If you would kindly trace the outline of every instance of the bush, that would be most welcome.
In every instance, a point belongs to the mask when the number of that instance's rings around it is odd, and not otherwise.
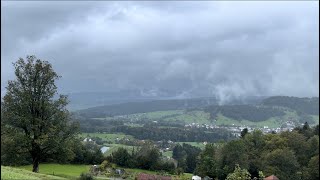
[[[105,160],[101,163],[100,168],[101,169],[99,170],[104,171],[106,168],[111,167],[111,163],[109,161]]]
[[[81,173],[79,180],[93,180],[94,179],[92,175],[88,173]]]

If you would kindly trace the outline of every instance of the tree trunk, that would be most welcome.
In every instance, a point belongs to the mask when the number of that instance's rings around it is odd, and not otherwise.
[[[33,170],[32,171],[36,173],[40,172],[39,171],[39,158],[38,157],[34,157],[33,160]]]

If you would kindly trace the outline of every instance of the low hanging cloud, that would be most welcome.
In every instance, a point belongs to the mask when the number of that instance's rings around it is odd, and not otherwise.
[[[138,90],[147,95],[156,96],[162,90],[177,91],[180,97],[207,96],[215,96],[226,102],[229,98],[253,95],[319,96],[319,49],[319,14],[317,2],[210,2],[86,2],[82,1],[64,2],[11,2],[7,1],[2,2],[1,13],[2,36],[1,41],[1,89],[2,93],[8,80],[14,78],[12,63],[19,58],[33,53],[39,58],[50,61],[57,72],[63,77],[58,83],[61,92],[115,91],[127,89]]]

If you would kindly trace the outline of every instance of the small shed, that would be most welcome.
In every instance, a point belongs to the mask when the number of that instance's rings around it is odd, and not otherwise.
[[[266,180],[279,180],[279,178],[273,175],[269,176],[263,179]]]

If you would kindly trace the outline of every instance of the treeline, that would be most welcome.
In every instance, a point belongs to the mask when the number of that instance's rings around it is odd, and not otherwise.
[[[273,96],[275,97],[271,97],[264,100],[262,102],[263,105],[272,106],[280,106],[289,108],[295,110],[299,113],[303,113],[313,115],[319,115],[319,99],[318,97],[308,98],[288,97],[289,96]]]
[[[190,141],[193,142],[205,142],[203,141],[212,142],[216,142],[224,140],[229,140],[235,138],[231,133],[224,129],[220,129],[208,130],[204,128],[179,128],[171,127],[173,128],[165,127],[162,128],[154,126],[133,127],[127,126],[118,126],[113,128],[113,132],[119,132],[134,136],[136,138],[142,140],[147,139],[155,141],[168,140],[179,142],[179,141],[184,142]]]
[[[278,134],[271,134],[263,135],[261,131],[254,131],[251,133],[244,134],[242,138],[225,143],[224,145],[218,146],[211,144],[206,145],[205,150],[200,153],[199,160],[194,173],[199,175],[202,177],[208,176],[212,178],[225,179],[229,173],[233,172],[236,165],[238,165],[250,173],[251,178],[258,177],[261,170],[265,176],[274,175],[281,179],[293,179],[314,180],[319,179],[319,125],[312,129],[306,123],[305,126],[301,128],[297,128],[291,132],[285,132]]]
[[[139,147],[130,151],[122,147],[113,152],[106,159],[108,162],[116,164],[119,166],[124,167],[133,168],[137,168],[156,171],[163,171],[167,172],[171,174],[180,174],[184,172],[192,173],[195,169],[197,164],[197,156],[201,153],[201,149],[197,147],[187,144],[183,143],[183,145],[178,144],[174,147],[173,152],[173,159],[168,159],[162,156],[161,152],[150,142],[146,142],[143,146]]]
[[[103,155],[100,149],[100,146],[92,142],[83,142],[79,139],[74,141],[70,141],[67,148],[60,147],[58,151],[54,153],[49,156],[43,154],[40,159],[40,163],[59,163],[63,164],[67,163],[78,164],[100,164],[104,159]],[[1,165],[14,166],[23,165],[27,165],[32,164],[32,160],[31,155],[26,152],[21,152],[22,150],[17,145],[18,141],[13,141],[6,138],[1,138]]]
[[[223,106],[210,106],[206,108],[205,107],[205,111],[210,113],[210,118],[212,119],[216,119],[219,113],[229,118],[231,118],[237,120],[248,120],[254,122],[264,121],[272,117],[285,115],[285,113],[281,109],[273,107],[265,106],[244,105],[225,105]]]
[[[177,171],[182,172],[193,173],[196,167],[199,154],[201,153],[201,149],[197,147],[187,144],[183,143],[182,145],[178,144],[173,148],[173,153],[172,158],[174,158],[177,162]]]
[[[158,148],[155,147],[152,143],[146,142],[142,147],[128,151],[127,149],[120,147],[109,156],[106,159],[107,161],[118,165],[118,166],[132,168],[136,168],[149,170],[156,171],[164,171],[172,173],[175,173],[175,166],[174,161],[163,158]]]

